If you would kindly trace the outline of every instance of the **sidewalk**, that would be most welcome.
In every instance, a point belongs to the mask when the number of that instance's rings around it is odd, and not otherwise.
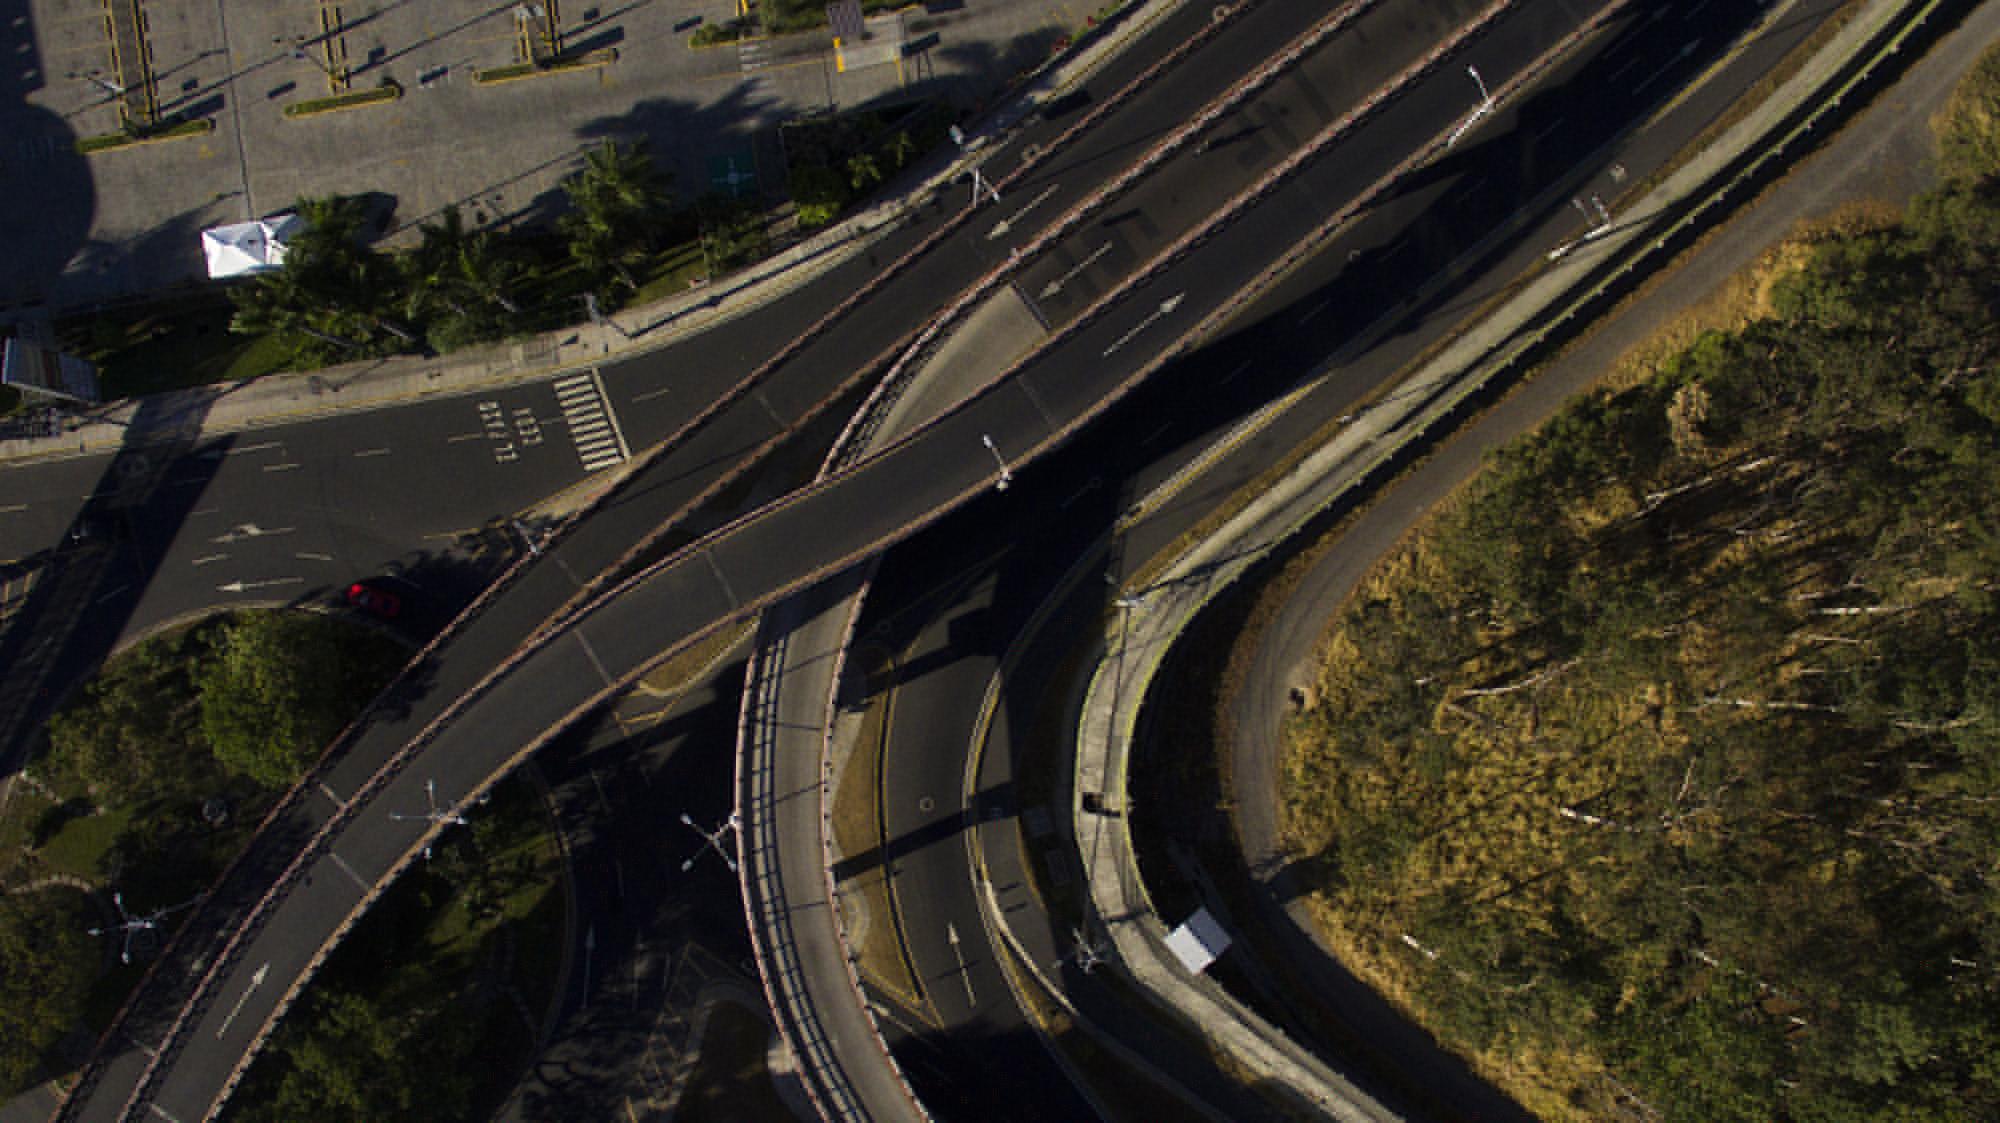
[[[1088,877],[1097,920],[1113,937],[1119,962],[1152,1000],[1253,1072],[1344,1119],[1378,1118],[1380,1109],[1355,1094],[1347,1082],[1204,976],[1189,975],[1164,949],[1165,926],[1150,905],[1137,871],[1125,808],[1127,759],[1140,704],[1173,643],[1204,606],[1273,547],[1444,418],[1550,331],[1615,284],[1676,232],[1697,226],[1709,206],[1760,169],[1734,167],[1748,154],[1772,157],[1811,126],[1787,121],[1800,107],[1831,104],[1845,71],[1899,17],[1935,6],[1906,0],[1876,0],[1779,92],[1628,212],[1641,216],[1541,274],[1495,314],[1459,338],[1405,383],[1407,390],[1367,411],[1216,533],[1181,556],[1159,578],[1120,602],[1121,618],[1107,634],[1080,715],[1071,829]],[[1084,810],[1083,794],[1100,796],[1109,815]],[[1595,266],[1623,258],[1622,265],[1600,271]]]

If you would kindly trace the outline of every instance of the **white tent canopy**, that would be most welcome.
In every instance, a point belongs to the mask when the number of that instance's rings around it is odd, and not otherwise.
[[[209,276],[213,279],[256,273],[278,268],[283,263],[287,248],[287,238],[303,227],[304,221],[296,214],[288,212],[255,221],[215,227],[202,231],[202,243]]]

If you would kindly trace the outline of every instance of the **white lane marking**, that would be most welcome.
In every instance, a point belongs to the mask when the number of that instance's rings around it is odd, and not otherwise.
[[[130,585],[121,585],[98,597],[96,604],[101,605],[106,604],[130,591]]]
[[[390,454],[391,450],[385,447],[375,448],[360,450],[353,453],[354,458],[363,458],[381,456]]]
[[[27,509],[27,504],[12,504],[4,506],[0,506],[0,513],[18,513]]]
[[[573,633],[590,661],[608,685],[616,685],[616,681],[609,673],[581,629],[574,629]]]
[[[344,802],[327,783],[321,781],[316,784],[319,791],[327,797],[337,808],[344,806]]]
[[[282,447],[283,441],[267,441],[236,447],[228,450],[227,455],[249,453]]]
[[[663,387],[658,389],[646,392],[633,396],[631,400],[634,404],[645,401],[665,395],[670,392],[670,388]]]
[[[365,880],[336,852],[328,850],[328,858],[344,872],[365,892],[371,888],[370,884]]]
[[[327,561],[334,560],[333,556],[325,553],[307,552],[295,552],[295,558],[302,560]]]
[[[452,435],[447,438],[447,443],[458,443],[466,441],[481,440],[485,439],[486,435],[484,432],[475,432]]]
[[[217,553],[193,559],[191,564],[199,566],[228,559],[229,555],[225,553]]]
[[[262,466],[262,470],[266,472],[274,472],[295,470],[303,466],[297,462],[290,462],[279,464]]]

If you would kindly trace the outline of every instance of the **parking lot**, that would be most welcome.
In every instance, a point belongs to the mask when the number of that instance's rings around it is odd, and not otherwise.
[[[760,43],[689,49],[692,29],[734,15],[736,0],[540,0],[533,4],[488,0],[0,0],[0,237],[11,251],[0,264],[0,323],[198,280],[200,228],[280,212],[304,194],[374,194],[390,215],[391,239],[456,203],[479,224],[543,222],[561,207],[560,183],[586,148],[607,139],[647,138],[684,199],[709,189],[717,167],[751,172],[766,192],[783,187],[771,129],[797,114],[941,92],[968,103],[1040,58],[1099,4],[1082,0],[971,0],[907,8],[898,21],[928,52],[841,72],[825,31]],[[80,156],[77,139],[116,132],[135,114],[149,111],[162,120],[206,120],[212,132]],[[606,64],[503,82],[474,82],[474,72],[509,66],[546,42],[552,30],[566,58],[597,51]],[[397,99],[306,117],[285,117],[285,105],[387,82],[402,89]]]

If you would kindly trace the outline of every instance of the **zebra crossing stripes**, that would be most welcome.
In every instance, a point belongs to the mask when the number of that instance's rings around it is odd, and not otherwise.
[[[589,473],[628,460],[630,453],[622,433],[605,397],[601,380],[595,371],[557,379],[553,385],[563,415],[583,467]]]

